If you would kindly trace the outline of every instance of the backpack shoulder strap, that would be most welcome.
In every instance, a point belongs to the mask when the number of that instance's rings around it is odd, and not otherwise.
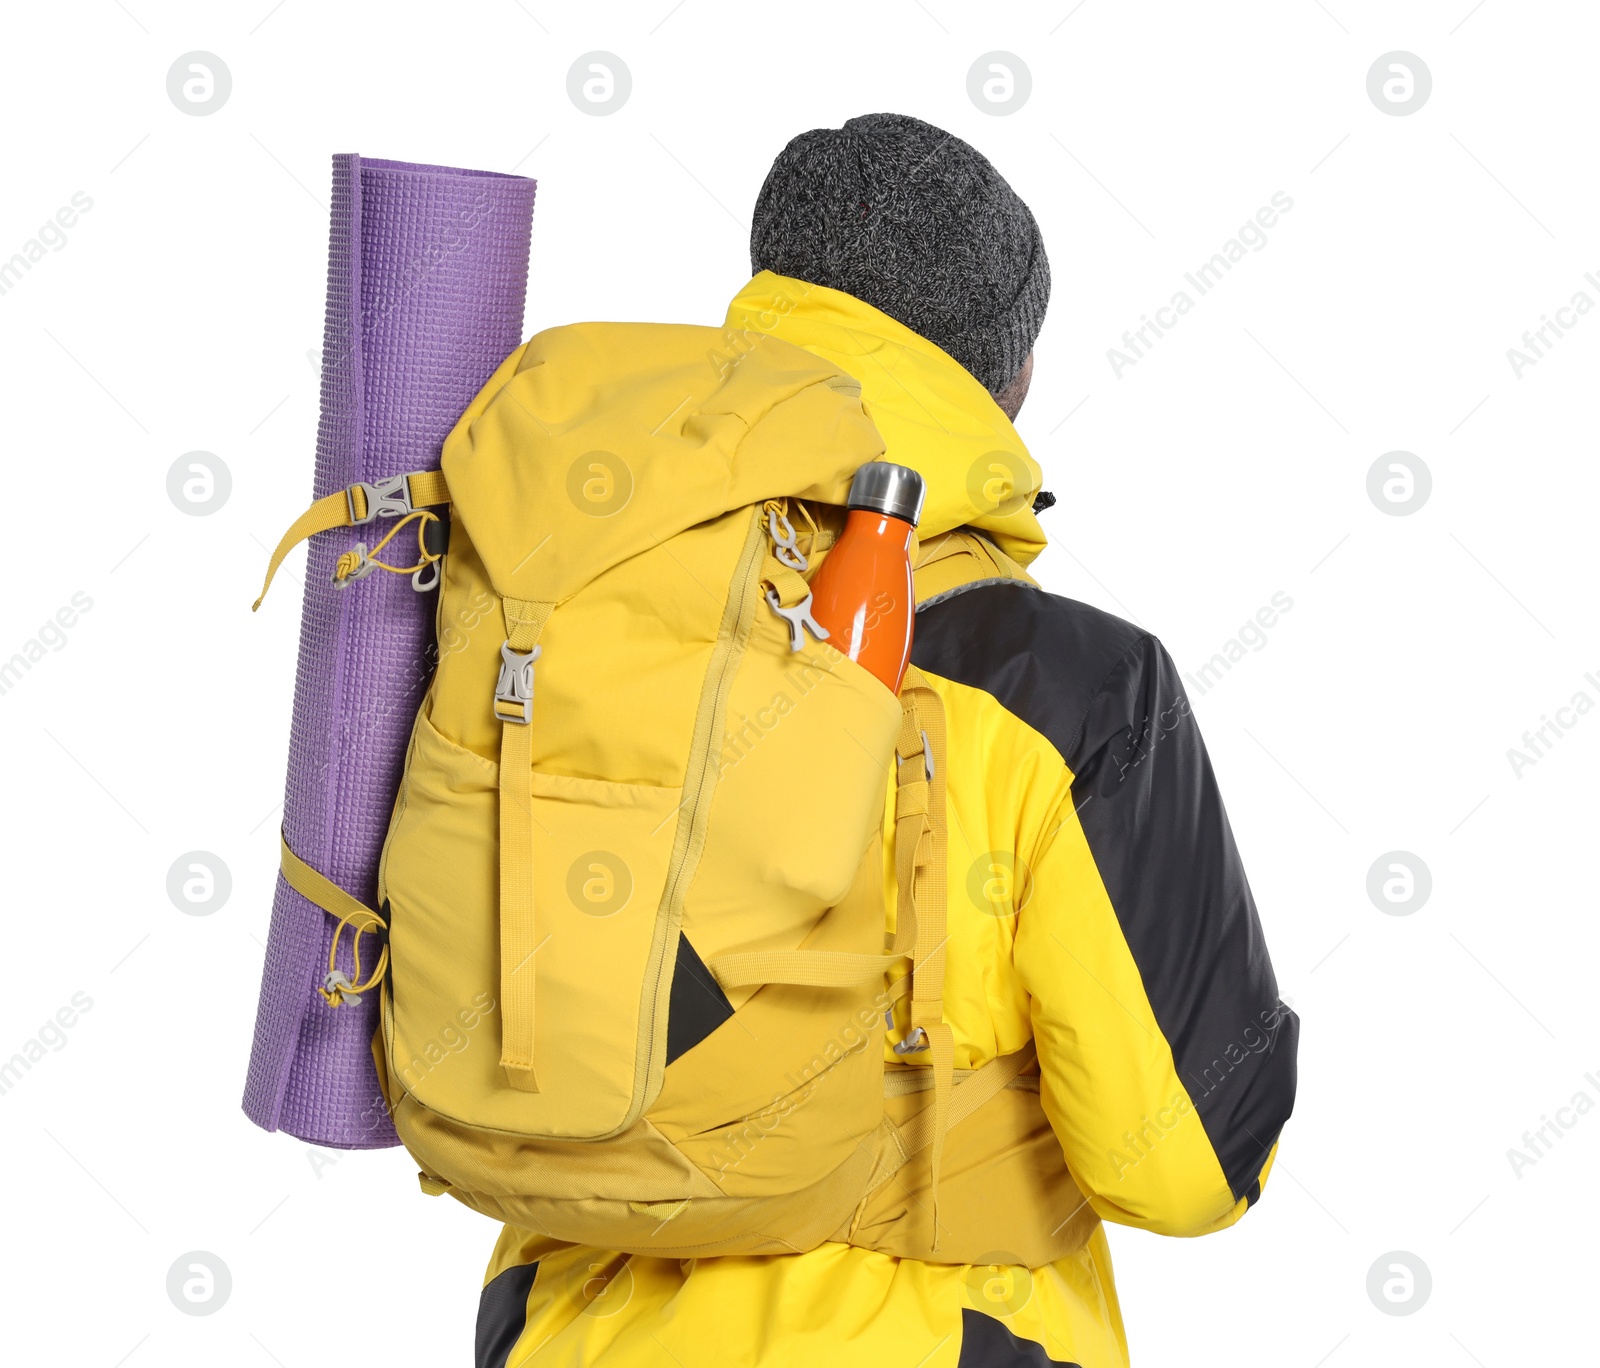
[[[900,795],[912,790],[924,816],[914,829],[897,804],[896,863],[902,907],[908,899],[914,909],[915,937],[912,959],[911,1036],[919,1036],[928,1050],[935,1100],[918,1118],[930,1132],[924,1144],[931,1144],[931,1199],[933,1207],[933,1250],[939,1248],[938,1191],[946,1130],[955,1122],[952,1113],[954,1040],[951,1026],[943,1018],[943,990],[947,940],[947,879],[946,736],[943,703],[927,678],[913,666],[907,669],[901,696],[907,700],[896,752],[902,777],[909,763],[924,771],[920,783],[901,780]]]

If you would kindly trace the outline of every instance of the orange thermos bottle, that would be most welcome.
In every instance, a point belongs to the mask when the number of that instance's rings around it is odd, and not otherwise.
[[[860,467],[851,485],[846,526],[812,581],[812,617],[827,630],[829,643],[877,677],[897,694],[910,657],[914,616],[910,539],[921,514],[925,493],[925,481],[914,469],[879,460]]]

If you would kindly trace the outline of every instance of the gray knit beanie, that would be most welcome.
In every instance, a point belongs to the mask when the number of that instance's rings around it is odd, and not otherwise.
[[[892,113],[851,118],[841,129],[816,129],[793,138],[776,159],[756,200],[751,229],[751,271],[767,270],[852,294],[941,347],[995,395],[1020,371],[1042,325],[1050,291],[1050,270],[1037,223],[1028,208],[986,158],[964,141],[920,120]]]

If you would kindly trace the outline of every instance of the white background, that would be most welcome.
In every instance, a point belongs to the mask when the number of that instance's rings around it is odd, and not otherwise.
[[[1136,1364],[1507,1364],[1591,1357],[1599,1115],[1587,1114],[1517,1177],[1506,1152],[1580,1090],[1599,1102],[1592,835],[1600,716],[1589,713],[1518,777],[1506,752],[1580,690],[1596,701],[1593,381],[1600,317],[1587,317],[1518,378],[1505,353],[1600,270],[1594,166],[1596,17],[1589,6],[1462,0],[964,6],[945,0],[834,5],[458,3],[445,7],[102,2],[7,11],[1,259],[82,190],[94,206],[0,302],[7,489],[0,659],[19,649],[80,590],[94,605],[0,702],[7,877],[0,1058],[10,1057],[80,991],[94,1004],[0,1101],[7,1192],[1,1336],[7,1360],[85,1364],[468,1363],[479,1277],[496,1228],[452,1203],[421,1198],[403,1152],[340,1156],[319,1171],[304,1143],[255,1131],[239,1111],[273,882],[297,634],[297,583],[249,614],[269,546],[309,494],[318,397],[330,154],[339,150],[538,176],[527,331],[588,317],[714,322],[747,274],[747,214],[771,159],[791,135],[877,109],[912,113],[952,130],[988,154],[1038,215],[1055,284],[1021,428],[1059,497],[1038,571],[1048,587],[1137,619],[1192,673],[1280,590],[1294,606],[1218,684],[1195,698],[1284,988],[1304,1018],[1299,1102],[1265,1198],[1239,1227],[1198,1244],[1111,1230]],[[1294,206],[1235,270],[1119,379],[1105,353],[1280,190]],[[165,1294],[167,1268],[188,1250],[213,1251],[232,1269],[232,1298],[210,1318],[180,1316]],[[593,48],[620,54],[634,77],[630,102],[608,118],[580,113],[565,93],[568,66]],[[232,871],[233,895],[213,916],[183,916],[166,896],[167,868],[189,850],[213,851]],[[234,490],[214,516],[186,517],[165,493],[172,461],[199,448],[226,461]],[[234,78],[226,106],[197,119],[168,100],[167,68],[194,48],[220,55]],[[1434,1291],[1414,1316],[1380,1315],[1365,1291],[1369,1266],[1393,1249],[1425,1261]],[[1420,55],[1434,78],[1425,107],[1394,118],[1368,100],[1367,68],[1396,48]],[[1434,487],[1419,513],[1389,517],[1367,497],[1368,467],[1394,449],[1422,457]],[[997,48],[1023,58],[1034,88],[1019,112],[996,118],[968,100],[968,67]],[[1432,870],[1432,897],[1410,916],[1383,915],[1366,895],[1368,867],[1398,849]]]

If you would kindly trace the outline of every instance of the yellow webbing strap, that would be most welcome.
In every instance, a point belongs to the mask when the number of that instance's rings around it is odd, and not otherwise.
[[[969,1073],[952,1091],[945,1129],[959,1125],[1022,1076],[1037,1058],[1036,1042],[1030,1041],[1022,1049],[1012,1054],[995,1058]],[[940,1135],[936,1104],[929,1104],[896,1130],[894,1150],[881,1157],[868,1186],[869,1193],[876,1190],[913,1156],[937,1142]],[[885,1097],[922,1089],[889,1084],[888,1080],[900,1075],[886,1075]]]
[[[942,1127],[935,1103],[921,1109],[904,1124],[896,1127],[886,1116],[881,1127],[877,1160],[849,1229],[852,1236],[873,1195],[914,1156],[943,1138],[942,1133],[968,1119],[1001,1092],[1022,1080],[1021,1086],[1028,1087],[1031,1080],[1022,1077],[1036,1060],[1036,1042],[1031,1040],[1014,1054],[994,1058],[973,1071],[962,1071],[966,1078],[955,1086]],[[924,1081],[934,1070],[921,1068],[885,1073],[884,1097],[889,1098],[927,1089]],[[937,1195],[935,1191],[932,1246],[938,1246]]]
[[[939,1248],[938,1195],[945,1136],[952,1122],[954,1038],[952,1028],[944,1020],[942,1002],[947,932],[947,860],[945,746],[945,721],[941,699],[923,675],[911,666],[902,684],[902,698],[908,701],[896,750],[899,769],[920,772],[920,783],[902,785],[917,790],[924,817],[914,829],[909,822],[897,822],[897,878],[901,889],[908,889],[916,911],[916,938],[913,952],[911,1022],[913,1035],[920,1030],[926,1042],[933,1076],[934,1101],[927,1114],[932,1148],[930,1193],[933,1209],[933,1249]],[[915,844],[904,838],[916,832]]]
[[[375,986],[382,978],[388,965],[389,949],[385,944],[370,978],[361,982],[361,936],[387,929],[383,918],[297,856],[280,831],[280,866],[286,882],[310,902],[339,919],[329,950],[328,974],[319,992],[330,1006],[338,1007],[348,1000],[359,1000],[359,994]],[[353,946],[355,981],[348,979],[337,969],[337,950],[344,928],[348,925],[355,931]]]
[[[835,988],[849,987],[869,982],[898,966],[911,951],[911,936],[897,932],[895,944],[884,954],[806,950],[732,953],[715,958],[708,967],[724,989],[762,984],[780,984]]]
[[[365,484],[358,483],[314,502],[287,530],[272,553],[261,593],[251,610],[258,610],[284,557],[301,541],[319,532],[354,525],[367,517],[368,508]],[[448,488],[442,471],[411,472],[405,477],[412,509],[449,503]]]
[[[761,574],[762,582],[770,585],[776,592],[783,606],[792,607],[808,597],[811,591],[808,583],[799,572],[783,564],[770,554],[764,557]]]
[[[932,1069],[916,1066],[885,1069],[883,1094],[886,1099],[905,1096],[931,1089],[933,1082]],[[959,1108],[960,1091],[967,1081],[989,1067],[992,1060],[977,1069],[953,1069],[954,1089],[952,1107],[952,1127],[971,1112]],[[1010,1088],[1038,1093],[1041,1079],[1037,1074],[1028,1074],[1026,1063],[1020,1063],[1019,1070],[1004,1086]]]
[[[531,769],[531,721],[502,705],[497,698],[495,713],[502,721],[499,773],[500,974],[502,1011],[501,1065],[511,1086],[525,1092],[538,1092],[534,1063],[535,1027],[535,972],[532,958],[538,948],[534,902]],[[504,598],[503,605],[510,650],[524,656],[533,653],[554,604]]]
[[[1031,1066],[1037,1057],[1035,1041],[1031,1041],[1014,1054],[994,1058],[970,1073],[966,1079],[952,1090],[948,1108],[946,1130],[959,1124],[1004,1090]],[[908,1155],[913,1155],[942,1140],[935,1106],[930,1105],[919,1112],[900,1130]]]

